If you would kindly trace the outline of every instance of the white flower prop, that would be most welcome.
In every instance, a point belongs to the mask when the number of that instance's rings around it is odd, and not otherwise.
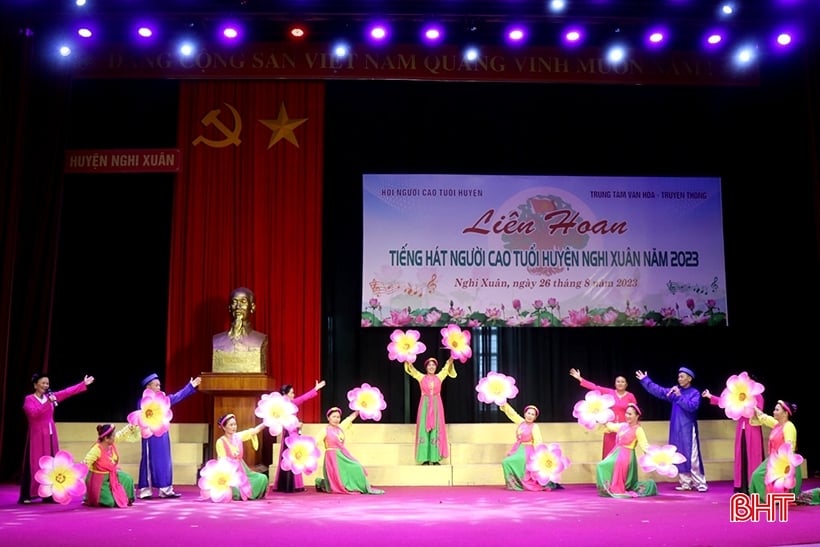
[[[597,390],[588,391],[584,399],[576,403],[573,410],[573,417],[578,418],[578,423],[591,431],[596,425],[614,421],[615,417],[614,412],[612,409],[615,403],[614,397],[609,394],[603,394]]]
[[[518,390],[515,378],[496,372],[489,372],[486,377],[482,378],[475,388],[478,393],[478,400],[485,403],[494,403],[500,406],[506,403],[508,399],[512,399],[518,394]]]
[[[650,445],[647,450],[639,459],[639,465],[642,470],[647,473],[656,472],[663,476],[674,478],[678,476],[678,469],[675,464],[680,464],[686,462],[686,457],[678,451],[676,445],[666,445],[660,446],[654,445]]]
[[[271,435],[276,436],[281,434],[283,430],[291,431],[297,428],[299,423],[297,415],[298,408],[290,399],[278,392],[274,392],[269,394],[263,394],[260,399],[255,410],[255,415],[263,420],[264,425],[268,428]]]

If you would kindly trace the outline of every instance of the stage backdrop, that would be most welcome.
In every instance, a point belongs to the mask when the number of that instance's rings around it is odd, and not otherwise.
[[[228,308],[230,290],[245,286],[255,292],[256,304],[253,327],[269,336],[268,372],[280,384],[291,383],[298,393],[311,389],[320,375],[321,349],[321,256],[325,88],[323,82],[191,81],[180,85],[178,144],[183,158],[174,193],[169,292],[166,385],[175,390],[201,371],[211,371],[213,334],[228,330],[230,319]],[[203,408],[184,407],[174,418],[178,421],[200,421],[209,414],[205,397],[198,399]],[[320,418],[318,399],[307,403],[300,417],[307,422]]]
[[[439,175],[364,175],[364,206],[362,304],[362,326],[435,326],[452,322],[467,326],[633,326],[726,325],[726,297],[720,178]]]

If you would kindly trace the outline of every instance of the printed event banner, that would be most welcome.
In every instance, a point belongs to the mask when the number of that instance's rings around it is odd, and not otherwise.
[[[533,327],[727,325],[727,317],[720,178],[606,177],[366,174],[363,179],[363,251],[362,326],[437,326],[455,323],[464,326],[529,326]]]

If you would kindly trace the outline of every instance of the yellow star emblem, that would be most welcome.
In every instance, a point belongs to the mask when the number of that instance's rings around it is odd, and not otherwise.
[[[298,118],[289,119],[284,102],[282,102],[279,113],[276,119],[259,119],[262,124],[271,129],[272,133],[267,149],[271,148],[278,142],[283,139],[293,144],[298,148],[299,145],[293,130],[306,122],[308,118]]]

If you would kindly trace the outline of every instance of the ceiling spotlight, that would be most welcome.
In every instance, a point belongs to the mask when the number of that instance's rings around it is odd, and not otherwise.
[[[667,37],[667,33],[665,29],[661,28],[652,28],[646,36],[646,42],[648,46],[653,48],[657,48],[663,45],[666,41]]]
[[[86,4],[86,0],[76,0],[75,3],[76,6],[81,7],[85,6]]]
[[[140,26],[137,30],[138,37],[139,36],[143,38],[150,38],[153,34],[153,33],[152,29],[146,26]]]
[[[187,57],[194,53],[194,47],[193,43],[189,42],[185,42],[180,45],[179,50],[180,54]]]
[[[70,55],[71,53],[71,49],[68,45],[64,45],[59,48],[59,53],[62,57],[66,57]]]
[[[479,56],[479,50],[475,47],[471,46],[466,48],[463,56],[466,61],[472,62],[477,60]]]
[[[606,54],[606,58],[610,63],[615,64],[620,63],[624,61],[626,57],[627,51],[625,47],[620,45],[617,45],[610,47]]]
[[[725,40],[725,33],[721,30],[713,29],[706,33],[704,40],[704,43],[707,48],[713,49],[721,46]]]
[[[735,57],[737,63],[742,66],[751,63],[755,58],[755,48],[752,46],[743,46],[737,50]]]
[[[93,33],[90,28],[85,27],[83,27],[77,30],[78,35],[84,38],[90,38],[93,34]]]
[[[724,17],[728,17],[734,15],[736,10],[735,4],[731,2],[723,2],[719,7],[719,14]]]
[[[220,34],[221,36],[229,41],[233,41],[239,37],[239,27],[232,23],[228,23],[221,27]]]
[[[566,0],[550,0],[549,4],[549,8],[551,12],[555,13],[559,13],[564,11],[566,7]]]
[[[563,40],[566,45],[573,46],[579,45],[583,40],[583,34],[582,30],[578,27],[570,27],[565,30],[563,34]]]
[[[293,39],[299,40],[304,39],[307,35],[307,31],[306,27],[300,24],[295,24],[290,26],[288,30],[288,36]]]
[[[344,58],[348,56],[350,52],[350,49],[348,45],[344,43],[337,43],[333,48],[333,55],[337,58]]]
[[[430,43],[439,43],[443,39],[444,33],[443,28],[439,25],[434,24],[430,24],[423,27],[422,32],[422,38],[425,42]]]
[[[368,29],[367,33],[370,39],[374,41],[379,42],[383,41],[387,38],[389,33],[388,28],[385,24],[379,23],[373,25]]]
[[[508,42],[514,44],[522,43],[526,35],[524,28],[520,26],[513,26],[508,29],[506,37]]]

